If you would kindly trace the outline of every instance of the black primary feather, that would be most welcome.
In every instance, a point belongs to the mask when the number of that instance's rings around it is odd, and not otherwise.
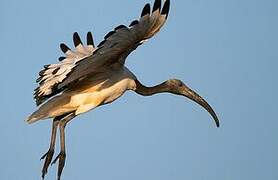
[[[66,45],[63,43],[62,44],[61,42],[60,47],[63,52],[64,53],[65,53],[69,50],[71,49]]]
[[[54,75],[59,71],[60,67],[58,67],[51,73]]]
[[[117,26],[114,30],[117,31],[118,29],[127,28],[125,25],[121,25]]]
[[[160,12],[161,8],[161,0],[155,0],[152,12],[156,11],[158,8]]]
[[[104,38],[105,39],[109,38],[109,37],[115,33],[115,31],[111,31],[107,34],[106,35]]]
[[[76,48],[79,44],[82,44],[82,41],[81,41],[80,37],[76,31],[73,35],[73,41]]]
[[[42,85],[45,81],[45,79],[41,81],[40,80],[39,85]]]
[[[59,57],[58,60],[60,61],[62,61],[67,58],[65,57],[61,56],[63,57]]]
[[[39,88],[38,86],[35,90],[34,88],[34,92],[38,91],[39,89]]]
[[[93,37],[91,32],[88,32],[87,35],[87,45],[92,45],[94,48],[94,42]]]
[[[107,40],[104,40],[100,42],[98,46],[99,47],[103,45],[106,41]]]
[[[150,14],[150,10],[151,8],[149,3],[145,5],[142,11],[141,16],[142,17],[148,14]]]
[[[42,80],[42,76],[39,76],[41,77],[37,78],[36,82],[38,83],[39,82]]]
[[[164,15],[166,14],[166,19],[167,19],[170,7],[170,0],[166,0],[162,9],[161,14]]]
[[[137,20],[135,20],[131,22],[129,26],[130,27],[135,25],[139,23],[139,21]]]
[[[41,70],[39,73],[40,76],[43,76],[46,70],[44,69],[45,70]]]

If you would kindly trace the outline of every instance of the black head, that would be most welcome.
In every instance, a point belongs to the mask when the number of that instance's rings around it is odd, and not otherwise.
[[[179,95],[183,95],[181,93],[185,87],[187,87],[181,80],[177,79],[170,79],[165,82],[167,86],[169,92]]]
[[[175,94],[184,96],[188,98],[197,103],[207,110],[211,115],[215,121],[215,122],[218,128],[219,126],[219,122],[218,118],[216,114],[209,104],[197,93],[184,84],[181,80],[175,79],[169,79],[171,80],[167,80],[165,83],[167,87],[167,91],[172,93]]]

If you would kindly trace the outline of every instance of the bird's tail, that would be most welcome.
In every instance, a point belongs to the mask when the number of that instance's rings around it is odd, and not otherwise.
[[[29,124],[31,124],[37,121],[42,119],[46,119],[51,117],[51,111],[53,108],[54,110],[56,106],[55,105],[55,101],[56,103],[55,99],[53,99],[39,107],[36,111],[31,114],[25,121]]]
[[[66,95],[59,95],[51,99],[47,102],[41,105],[38,110],[37,110],[29,116],[26,120],[27,123],[30,124],[42,119],[52,118],[70,112],[74,110],[75,109],[69,108],[64,108],[63,106],[68,103],[70,102],[70,97]],[[74,106],[73,108],[75,108]]]
[[[28,117],[27,118],[25,121],[29,124],[31,124],[39,120],[48,118],[48,115],[44,114],[41,113],[40,109],[39,109],[33,113]]]

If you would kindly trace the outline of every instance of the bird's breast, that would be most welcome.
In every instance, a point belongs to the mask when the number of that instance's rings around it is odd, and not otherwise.
[[[103,100],[103,104],[111,103],[112,102],[121,96],[127,90],[131,90],[135,88],[135,85],[134,80],[127,78],[116,83],[111,86],[100,91],[101,95],[104,99]]]
[[[121,67],[120,69],[114,68],[116,69],[111,69],[102,73],[100,73],[83,80],[79,83],[74,86],[63,95],[69,97],[70,97],[70,102],[64,105],[63,107],[72,109],[76,109],[77,114],[85,112],[90,110],[98,106],[105,104],[111,103],[122,95],[127,90],[135,90],[136,86],[134,79],[136,78],[127,68]]]
[[[110,103],[112,102],[121,96],[127,90],[131,90],[135,88],[135,84],[134,80],[128,78],[115,82],[111,82],[107,81],[103,83],[96,88],[97,87],[92,87],[87,89],[87,90],[77,94],[75,94],[71,96],[69,105],[72,107],[77,107],[77,114],[85,112],[90,110],[96,107],[101,105]]]

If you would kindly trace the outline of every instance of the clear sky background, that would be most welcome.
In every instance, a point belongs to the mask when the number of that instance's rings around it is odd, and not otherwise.
[[[278,140],[277,97],[278,57],[278,0],[172,0],[170,13],[168,21],[160,33],[128,57],[127,65],[145,85],[153,85],[174,77],[180,79],[202,95],[214,107],[221,121],[221,128],[217,129],[208,113],[197,105],[184,98],[166,94],[162,94],[151,97],[142,97],[132,92],[128,92],[113,104],[101,107],[77,118],[67,126],[67,162],[61,179],[69,180],[84,179],[107,180],[186,180],[278,180]],[[104,0],[100,1],[88,0],[75,1],[71,0],[39,1],[1,0],[0,5],[0,52],[0,110],[1,114],[0,125],[0,180],[39,179],[43,162],[38,160],[48,149],[50,136],[51,120],[43,121],[28,126],[23,120],[36,109],[32,96],[37,74],[43,65],[56,62],[61,53],[58,43],[63,42],[72,45],[72,33],[78,31],[84,40],[87,31],[92,31],[97,43],[101,41],[105,34],[120,24],[128,24],[139,16],[144,5],[149,0],[124,0],[118,1]],[[50,167],[46,179],[56,179],[57,165]],[[55,152],[59,154],[59,145]]]

